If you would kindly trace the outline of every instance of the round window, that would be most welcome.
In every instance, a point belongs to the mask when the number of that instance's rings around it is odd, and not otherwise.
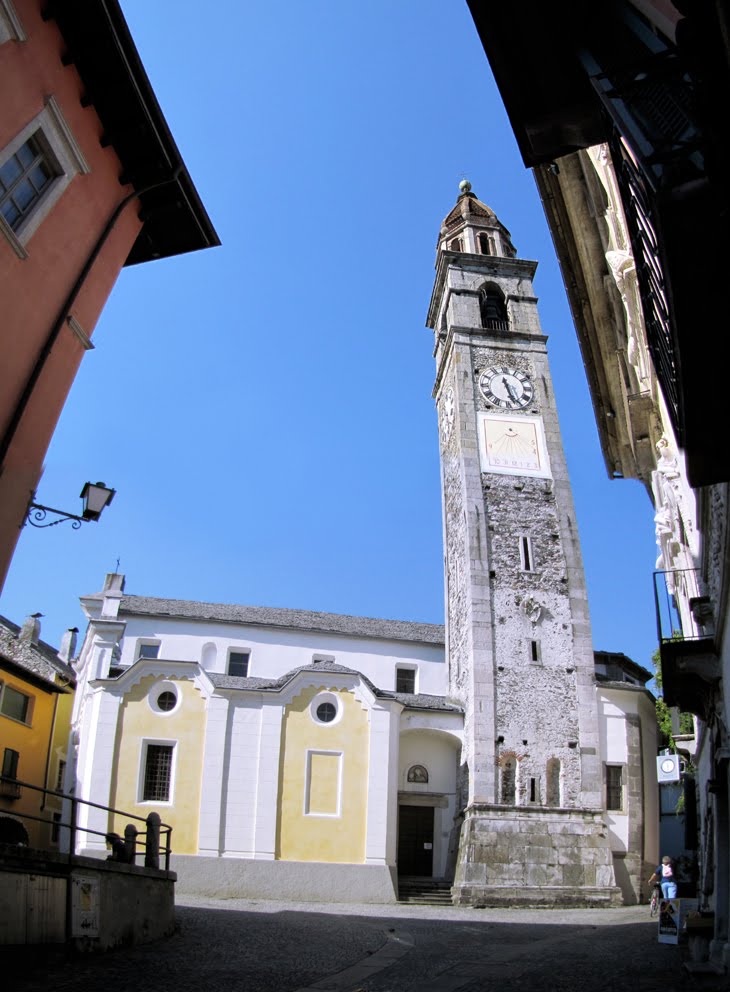
[[[337,714],[337,710],[334,704],[330,702],[323,702],[316,708],[316,715],[319,721],[323,723],[329,723],[333,721]]]
[[[177,700],[175,693],[168,691],[164,691],[157,697],[157,705],[159,709],[164,712],[170,711],[175,707]]]
[[[180,703],[180,694],[179,690],[173,682],[167,680],[158,683],[151,688],[148,697],[148,703],[153,712],[160,714],[168,714],[176,711]]]

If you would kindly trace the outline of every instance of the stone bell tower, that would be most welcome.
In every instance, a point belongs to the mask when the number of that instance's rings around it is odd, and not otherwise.
[[[603,905],[620,901],[602,807],[602,784],[593,655],[586,590],[575,517],[547,357],[532,281],[538,263],[518,259],[507,230],[464,181],[456,204],[441,226],[437,252],[436,277],[427,323],[435,332],[436,381],[434,391],[439,416],[445,549],[446,618],[450,692],[465,708],[465,739],[462,758],[464,816],[454,886],[455,902],[478,905],[521,904]]]

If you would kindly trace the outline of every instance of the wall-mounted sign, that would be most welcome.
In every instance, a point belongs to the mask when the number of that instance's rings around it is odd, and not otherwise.
[[[99,877],[74,875],[72,879],[72,937],[99,937]]]

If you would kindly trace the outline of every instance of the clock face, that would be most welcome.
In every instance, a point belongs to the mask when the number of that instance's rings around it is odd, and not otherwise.
[[[673,759],[665,759],[661,764],[661,769],[664,773],[668,773],[673,771],[675,766]]]
[[[534,386],[528,373],[511,367],[498,366],[488,368],[479,377],[479,387],[482,394],[489,403],[501,409],[524,409],[531,403],[534,397]]]
[[[444,438],[448,438],[452,428],[455,416],[455,399],[453,390],[450,386],[445,392],[442,407],[442,434]]]

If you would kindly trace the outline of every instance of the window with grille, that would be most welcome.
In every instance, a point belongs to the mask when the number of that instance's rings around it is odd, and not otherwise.
[[[62,791],[64,782],[66,763],[63,759],[59,761],[56,783],[55,787],[57,791]]]
[[[616,766],[606,765],[606,806],[607,810],[622,810],[622,766]]]
[[[414,669],[398,668],[396,671],[396,692],[408,694],[415,694],[415,685],[416,673]]]
[[[142,801],[149,801],[168,802],[170,798],[171,775],[174,745],[147,744]]]
[[[0,212],[12,230],[16,231],[41,197],[43,193],[57,175],[50,156],[39,139],[41,132],[38,131],[21,145],[0,167]]]
[[[241,677],[247,677],[250,654],[249,652],[239,652],[233,651],[229,653],[228,662],[228,674],[232,676]]]

